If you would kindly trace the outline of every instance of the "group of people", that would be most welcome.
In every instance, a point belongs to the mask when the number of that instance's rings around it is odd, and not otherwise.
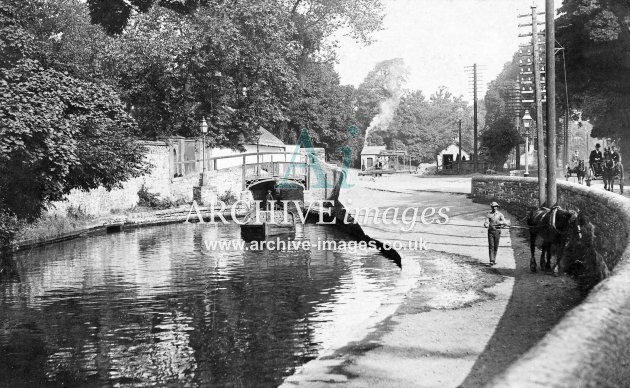
[[[604,148],[604,152],[602,154],[601,148],[602,148],[601,144],[597,143],[594,150],[592,150],[588,158],[589,165],[595,175],[600,175],[605,160],[612,160],[616,167],[621,161],[621,156],[615,145]],[[574,155],[571,158],[571,164],[569,167],[569,171],[573,170],[577,171],[580,164],[584,159],[580,155],[579,151],[576,150]]]
[[[601,145],[597,143],[594,150],[591,151],[589,157],[589,164],[592,166],[600,165],[606,159],[612,159],[615,164],[619,163],[621,159],[620,153],[618,151],[616,146],[614,145],[605,148],[603,154],[601,150]],[[575,154],[572,156],[571,161],[575,168],[581,160],[583,160],[580,156],[578,150],[575,150]]]

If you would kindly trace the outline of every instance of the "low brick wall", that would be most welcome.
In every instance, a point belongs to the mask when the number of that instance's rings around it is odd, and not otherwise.
[[[535,346],[493,382],[493,386],[549,386],[553,387],[578,386],[586,387],[605,386],[627,386],[630,381],[630,293],[630,200],[608,192],[571,183],[558,181],[558,202],[561,207],[581,210],[595,226],[595,245],[613,274],[594,288],[584,302],[567,314],[565,318]],[[535,178],[495,176],[495,177],[473,177],[471,194],[474,201],[496,201],[520,216],[526,215],[527,210],[537,206],[538,185]]]

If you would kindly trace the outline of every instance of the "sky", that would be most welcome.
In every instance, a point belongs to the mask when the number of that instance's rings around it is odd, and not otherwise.
[[[526,28],[518,28],[518,23],[526,23],[527,19],[518,20],[517,16],[531,11],[532,0],[383,0],[386,6],[383,30],[374,35],[376,42],[366,47],[355,42],[350,38],[343,37],[338,52],[339,63],[335,66],[343,83],[358,86],[373,67],[380,61],[399,57],[404,59],[410,71],[408,89],[422,90],[427,97],[443,84],[456,96],[462,95],[468,100],[473,99],[465,67],[477,63],[482,68],[480,82],[485,92],[485,85],[496,77],[518,48],[519,42],[525,44],[527,38],[518,38],[519,32],[526,32]],[[544,0],[537,0],[538,11],[544,11]],[[561,0],[555,0],[556,8],[560,6]],[[542,22],[545,16],[540,16]]]

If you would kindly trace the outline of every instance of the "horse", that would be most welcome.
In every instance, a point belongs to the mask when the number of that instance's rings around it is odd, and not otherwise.
[[[585,176],[586,176],[586,169],[584,161],[580,159],[578,162],[577,166],[571,169],[568,165],[567,168],[567,181],[572,174],[576,174],[577,178],[579,184],[583,184]]]
[[[612,192],[614,190],[614,186],[615,178],[619,178],[620,193],[623,194],[623,174],[621,166],[620,168],[620,163],[616,163],[613,159],[608,156],[605,159],[603,163],[603,168],[602,177],[605,185],[605,189]]]
[[[542,252],[540,260],[540,268],[549,271],[553,270],[555,276],[557,273],[557,269],[563,256],[563,251],[570,237],[575,235],[578,240],[582,238],[581,228],[584,223],[584,219],[578,212],[571,210],[565,210],[558,206],[555,206],[551,209],[543,207],[532,210],[528,215],[527,220],[530,236],[530,248],[531,252],[530,267],[531,272],[536,272],[537,268],[535,257],[535,243],[537,237],[541,237],[543,241],[542,246]],[[556,262],[552,269],[551,262],[551,249],[553,245],[559,246],[559,250]]]

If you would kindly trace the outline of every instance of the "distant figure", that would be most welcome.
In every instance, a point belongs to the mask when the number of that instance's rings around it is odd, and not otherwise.
[[[266,206],[266,210],[269,211],[273,210],[272,207],[272,201],[274,201],[274,198],[272,193],[271,190],[268,190],[267,193],[265,200]]]
[[[577,150],[575,150],[574,153],[571,158],[571,162],[575,168],[577,165],[580,160],[579,151]]]
[[[611,148],[610,154],[610,158],[615,162],[615,164],[619,163],[621,158],[619,153],[617,150],[616,146],[613,145]]]

